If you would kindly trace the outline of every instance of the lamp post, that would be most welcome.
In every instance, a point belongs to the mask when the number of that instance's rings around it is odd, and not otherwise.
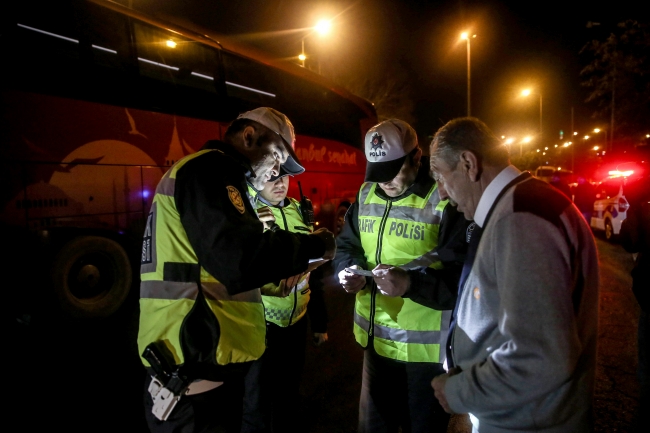
[[[541,92],[537,93],[539,97],[539,130],[540,142],[542,141],[543,131],[543,120],[542,100],[542,96]],[[533,92],[529,89],[525,89],[520,93],[525,97],[529,96]]]
[[[532,138],[528,136],[526,137],[520,141],[520,158],[523,154],[523,143],[528,143],[533,140],[532,139]]]
[[[461,40],[466,40],[467,50],[467,117],[471,116],[471,73],[470,58],[471,60],[470,51],[470,36],[466,31],[461,34]],[[475,38],[476,36],[474,33],[471,38]]]
[[[321,20],[313,27],[312,27],[310,32],[301,38],[301,53],[298,57],[301,62],[301,67],[305,67],[305,61],[307,57],[305,53],[305,39],[310,36],[315,32],[319,33],[320,35],[324,35],[328,33],[331,28],[331,20]],[[321,73],[320,66],[320,60],[319,58],[318,63],[319,74]]]
[[[604,139],[604,143],[605,143],[604,147],[607,148],[609,147],[608,136],[608,132],[606,128],[596,128],[592,131],[596,134],[600,134],[598,133],[603,132],[605,137]]]

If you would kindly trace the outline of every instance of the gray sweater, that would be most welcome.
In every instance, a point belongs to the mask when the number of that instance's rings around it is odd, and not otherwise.
[[[528,178],[506,190],[493,206],[492,212],[485,224],[475,260],[460,297],[457,323],[452,342],[452,351],[455,362],[463,371],[449,378],[444,389],[450,406],[456,413],[471,413],[475,427],[482,433],[503,432],[586,432],[592,429],[592,396],[595,370],[598,323],[598,258],[592,234],[581,214],[567,198],[548,184],[533,178]]]

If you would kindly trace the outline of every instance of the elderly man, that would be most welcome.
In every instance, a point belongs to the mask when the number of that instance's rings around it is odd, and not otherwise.
[[[456,288],[464,255],[465,220],[442,198],[426,164],[422,164],[422,151],[418,146],[416,133],[405,121],[390,119],[370,128],[365,139],[365,151],[367,160],[366,181],[361,187],[356,201],[347,213],[343,230],[337,239],[338,251],[335,264],[340,283],[347,292],[356,294],[354,333],[356,340],[365,350],[359,413],[359,432],[398,433],[400,426],[403,432],[423,432],[446,431],[449,418],[437,402],[428,382],[435,376],[443,373],[444,346],[451,308],[455,305]],[[360,269],[373,270],[368,277],[359,274]],[[460,244],[460,248],[440,249],[444,245]]]
[[[434,379],[432,385],[441,404],[449,413],[470,413],[475,432],[589,432],[592,427],[592,397],[596,359],[598,308],[598,261],[593,236],[584,219],[567,197],[546,183],[521,172],[510,164],[507,149],[484,123],[473,117],[451,120],[436,133],[431,148],[431,167],[437,179],[467,218],[476,221],[462,275],[449,346],[454,369]]]
[[[298,275],[307,270],[310,258],[332,258],[335,251],[333,234],[323,229],[310,234],[301,234],[284,231],[265,231],[246,195],[248,181],[259,189],[282,169],[290,173],[304,172],[293,150],[294,136],[293,126],[285,115],[271,108],[263,107],[241,114],[228,128],[222,141],[210,141],[199,151],[176,162],[163,177],[157,187],[144,235],[141,268],[140,321],[138,345],[148,372],[145,399],[146,418],[151,431],[240,432],[240,427],[244,393],[244,380],[252,364],[265,350],[266,325],[260,287],[266,283]],[[249,415],[241,431],[256,431],[264,428],[262,416]]]

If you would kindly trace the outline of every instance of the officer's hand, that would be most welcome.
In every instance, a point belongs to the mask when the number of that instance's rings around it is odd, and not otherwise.
[[[264,285],[261,289],[261,293],[266,296],[283,297],[288,296],[301,279],[306,273],[303,273],[281,280],[279,285],[271,284]]]
[[[334,234],[325,228],[320,228],[312,233],[313,236],[318,236],[325,244],[325,252],[322,258],[326,260],[332,260],[336,253],[336,244]]]
[[[328,334],[326,333],[314,333],[313,336],[313,342],[314,346],[319,346],[324,343],[328,341]]]
[[[374,279],[378,289],[383,295],[394,297],[404,296],[410,286],[410,278],[407,272],[401,268],[383,264],[379,264],[373,269]]]
[[[276,220],[274,215],[273,215],[272,211],[267,205],[258,209],[257,210],[258,217],[261,222],[263,222],[265,229],[270,229],[273,224]]]
[[[357,293],[365,287],[366,283],[366,277],[359,275],[351,273],[344,269],[338,273],[339,282],[344,289],[349,293]],[[361,269],[358,265],[354,265],[349,268]]]

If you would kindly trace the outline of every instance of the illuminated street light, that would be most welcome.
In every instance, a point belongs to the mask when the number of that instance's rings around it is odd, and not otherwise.
[[[170,48],[175,48],[177,45],[177,43],[171,39],[166,41],[166,46]]]
[[[520,156],[522,156],[523,152],[523,143],[528,143],[532,141],[532,137],[528,136],[524,138],[523,138],[521,142],[520,143]]]
[[[646,138],[650,138],[650,134],[646,134]]]
[[[306,38],[310,36],[314,31],[318,33],[322,36],[327,34],[330,30],[332,25],[331,20],[326,20],[324,19],[319,21],[315,26],[310,29],[314,30],[301,38],[301,52],[297,58],[301,61],[301,66],[305,68],[305,61],[307,58],[305,51],[304,43]],[[321,74],[320,67],[320,59],[318,65],[319,70],[318,73]]]
[[[584,138],[586,140],[590,138],[590,136],[589,135],[585,135]]]
[[[539,97],[539,109],[540,107],[539,114],[540,112],[539,119],[539,133],[540,141],[542,140],[543,136],[543,129],[542,124],[543,126],[542,118],[543,120],[542,111],[542,95],[540,91],[539,93],[537,93]],[[522,96],[526,97],[532,94],[533,92],[529,89],[523,89],[521,93]]]
[[[594,133],[599,133],[601,130],[598,128],[596,128],[592,131],[594,131]]]
[[[593,150],[597,151],[599,148],[599,146],[595,146],[594,145]]]
[[[471,114],[471,92],[470,90],[471,86],[471,82],[470,51],[470,38],[468,32],[464,32],[460,36],[461,40],[466,40],[467,44],[467,103],[467,116],[469,117]],[[475,39],[476,35],[475,34],[470,37]]]
[[[553,146],[556,148],[559,146],[556,144]]]
[[[571,144],[567,142],[567,143],[562,144],[564,145],[562,146],[567,147]]]
[[[514,138],[509,138],[505,140],[505,144],[509,145],[513,143],[514,142]]]
[[[322,35],[328,34],[331,28],[331,21],[329,20],[320,20],[316,25],[314,28],[316,31]]]

